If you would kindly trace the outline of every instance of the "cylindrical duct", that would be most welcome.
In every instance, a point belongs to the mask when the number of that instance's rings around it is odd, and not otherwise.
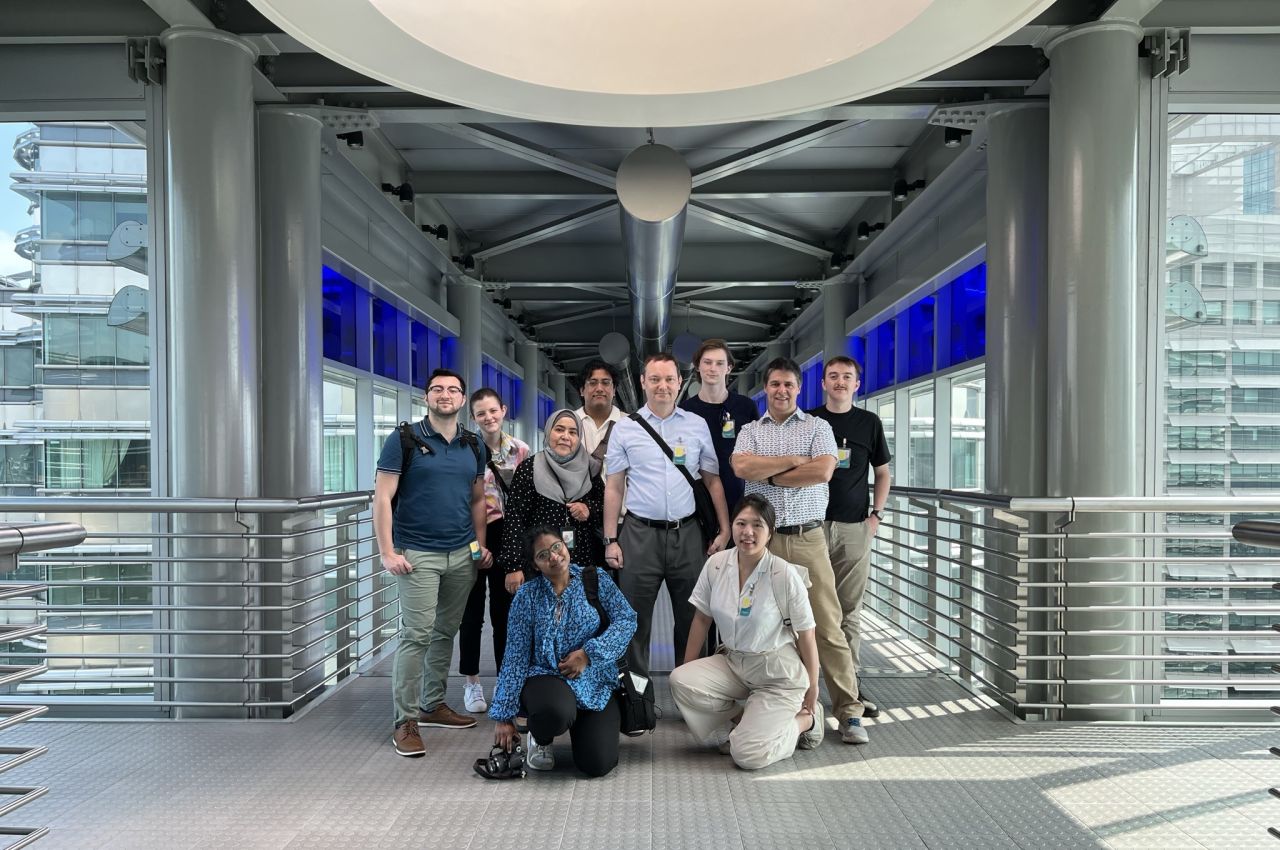
[[[635,380],[630,365],[631,346],[626,337],[619,332],[610,332],[600,339],[599,349],[600,357],[619,371],[620,385],[617,390],[626,411],[631,412],[638,410]]]
[[[666,345],[687,209],[692,188],[691,171],[677,151],[663,145],[649,144],[632,151],[621,164],[616,179],[633,321],[633,340],[637,355],[641,358],[663,350]]]

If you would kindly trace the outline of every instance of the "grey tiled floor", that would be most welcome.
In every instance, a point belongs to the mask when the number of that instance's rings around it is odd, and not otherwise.
[[[978,702],[955,684],[927,673],[875,673],[905,666],[891,644],[874,648],[865,685],[885,710],[866,747],[844,746],[833,732],[822,747],[759,772],[743,772],[715,752],[694,749],[660,682],[668,716],[654,736],[623,742],[620,768],[601,780],[578,779],[570,767],[508,783],[487,782],[471,773],[470,762],[488,749],[490,724],[466,731],[427,730],[428,757],[414,760],[397,757],[390,748],[389,681],[376,674],[357,679],[294,722],[34,723],[6,732],[0,743],[43,741],[51,752],[5,777],[7,784],[49,784],[50,794],[4,820],[52,827],[37,848],[343,848],[534,848],[643,850],[773,848],[867,848],[1274,847],[1265,827],[1280,822],[1280,804],[1265,789],[1280,784],[1280,761],[1266,752],[1280,734],[1261,728],[1017,724]],[[461,680],[453,681],[450,700],[460,704]]]

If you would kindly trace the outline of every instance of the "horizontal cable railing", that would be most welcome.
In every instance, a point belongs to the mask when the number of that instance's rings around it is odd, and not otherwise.
[[[67,522],[29,523],[0,524],[0,605],[19,599],[38,596],[46,589],[38,583],[7,580],[18,568],[19,558],[30,553],[78,545],[86,538],[85,529],[79,524]],[[32,659],[19,663],[0,664],[0,686],[11,688],[43,674],[47,668],[43,659]],[[0,804],[0,818],[49,792],[45,786],[6,786],[0,786],[0,795],[9,799]],[[0,746],[0,774],[34,760],[48,751],[44,745]],[[0,707],[0,731],[46,713],[49,709],[44,705],[6,704]],[[27,847],[48,833],[48,827],[0,826],[0,835],[13,836],[17,839],[6,845],[6,850]],[[7,643],[36,639],[45,633],[45,627],[37,622],[23,625],[2,625],[0,641]]]
[[[10,598],[0,597],[0,627],[9,629],[0,664],[42,664],[40,674],[20,683],[6,682],[0,665],[0,708],[36,697],[64,713],[194,717],[283,717],[349,676],[395,639],[399,615],[395,584],[377,563],[367,491],[293,499],[247,498],[62,497],[0,499],[0,512],[75,519],[88,529],[74,548],[19,556],[11,584],[27,590]]]
[[[1272,626],[1280,621],[1280,554],[1259,547],[1280,545],[1280,525],[1257,521],[1259,516],[1280,515],[1280,497],[1123,497],[1024,498],[910,487],[894,487],[872,553],[867,604],[888,621],[917,638],[954,675],[1024,716],[1186,717],[1188,711],[1207,711],[1221,717],[1262,719],[1280,689],[1280,636]]]

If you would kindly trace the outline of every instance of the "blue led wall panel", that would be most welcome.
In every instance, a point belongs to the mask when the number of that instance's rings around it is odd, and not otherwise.
[[[442,336],[440,342],[440,367],[455,371],[459,371],[460,361],[460,354],[458,348],[458,341],[457,337]],[[468,387],[468,392],[472,389]]]
[[[325,358],[359,369],[367,371],[370,367],[369,326],[370,301],[371,297],[368,292],[328,266],[322,266],[323,337],[323,354]]]
[[[378,298],[372,298],[371,315],[373,331],[373,347],[372,370],[375,374],[394,380],[407,383],[411,376],[401,374],[400,353],[402,339],[408,335],[409,317],[391,305]]]
[[[519,416],[521,408],[521,394],[522,380],[514,377],[503,368],[485,360],[482,364],[482,385],[497,392],[503,403],[508,409],[506,418],[511,419]]]
[[[896,377],[897,383],[918,378],[934,372],[935,316],[935,298],[931,295],[920,299],[911,305],[905,312],[907,343],[901,352]]]
[[[767,401],[764,393],[760,392],[751,398],[755,402],[759,415],[762,416],[767,412]]]
[[[440,335],[434,330],[418,322],[412,322],[410,346],[411,350],[412,384],[416,388],[425,388],[427,378],[431,371],[440,364]]]
[[[539,391],[538,396],[538,420],[539,430],[542,430],[545,423],[555,411],[555,403],[553,398]]]
[[[870,330],[866,338],[866,362],[865,366],[866,376],[864,383],[868,395],[891,386],[895,383],[895,348],[896,320],[891,318],[884,321]]]
[[[796,403],[801,410],[807,411],[822,405],[823,401],[822,378],[822,360],[820,358],[812,363],[802,368],[800,397]]]
[[[854,359],[862,373],[863,378],[858,392],[858,396],[865,395],[866,391],[865,377],[866,357],[866,342],[864,337],[860,335],[851,335],[847,337],[846,352],[847,355]]]
[[[944,294],[948,302],[946,344],[938,347],[938,368],[943,369],[985,356],[986,264],[982,263],[959,276],[945,287],[939,294]]]

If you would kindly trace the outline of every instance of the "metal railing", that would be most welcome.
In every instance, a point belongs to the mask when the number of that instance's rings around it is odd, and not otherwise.
[[[35,597],[45,589],[40,584],[4,580],[17,569],[19,556],[27,553],[77,545],[85,539],[85,528],[75,523],[20,523],[0,526],[0,604],[15,600]],[[0,786],[0,797],[8,798],[8,802],[0,803],[0,818],[47,794],[49,788],[42,786],[7,786]],[[36,759],[48,751],[44,745],[0,746],[0,755],[6,758],[0,765],[0,774]],[[10,687],[41,675],[47,667],[39,660],[26,663],[0,665],[0,685]],[[49,711],[45,705],[7,704],[0,708],[0,730],[5,730]],[[48,827],[0,826],[0,835],[15,836],[17,840],[7,845],[6,850],[27,847],[48,833]],[[35,638],[45,633],[44,624],[0,625],[0,642],[8,644]]]
[[[37,696],[64,714],[116,714],[170,717],[285,717],[368,662],[396,636],[399,613],[395,584],[377,563],[367,491],[298,499],[212,499],[129,497],[0,498],[0,510],[9,516],[30,512],[82,522],[88,530],[82,543],[72,549],[21,556],[13,578],[28,598],[0,599],[0,622],[12,628],[41,627],[40,635],[8,641],[5,662],[46,665],[40,675],[0,690],[0,708]]]
[[[1280,498],[1217,497],[1093,498],[1013,498],[974,493],[903,487],[893,488],[886,517],[872,551],[867,606],[927,646],[943,669],[1023,716],[1151,719],[1203,710],[1223,719],[1262,719],[1280,686],[1271,664],[1280,662],[1280,637],[1271,625],[1280,622],[1280,553],[1256,548],[1258,543],[1231,537],[1232,520],[1280,513]]]

